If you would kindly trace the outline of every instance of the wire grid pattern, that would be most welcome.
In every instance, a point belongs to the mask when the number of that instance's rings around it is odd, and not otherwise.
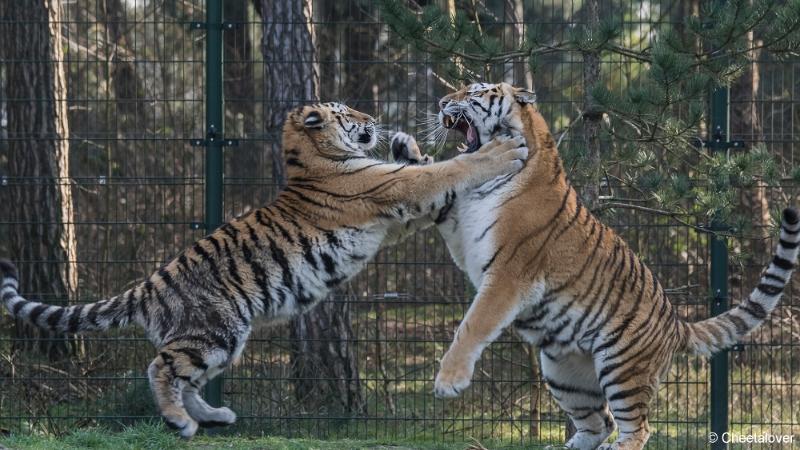
[[[203,149],[189,146],[188,139],[204,137],[204,30],[190,30],[189,21],[204,21],[204,1],[155,1],[99,2],[79,0],[65,4],[61,28],[68,43],[64,62],[67,70],[71,164],[80,280],[78,301],[95,301],[125,289],[203,234],[191,226],[203,218]],[[564,418],[535,369],[536,351],[507,332],[483,353],[473,384],[460,399],[441,401],[431,395],[437,360],[444,352],[475,290],[451,261],[445,244],[431,229],[379,254],[333,301],[351,302],[354,349],[367,408],[357,415],[324,405],[310,410],[293,395],[287,327],[255,329],[240,363],[225,373],[223,400],[240,415],[233,432],[331,438],[356,437],[461,441],[470,438],[539,444],[563,442]],[[54,363],[18,352],[7,316],[3,318],[0,370],[0,429],[63,432],[84,424],[120,425],[155,416],[144,372],[155,352],[134,329],[84,337],[85,353],[71,362]],[[388,44],[390,31],[369,1],[315,2],[314,20],[321,98],[341,101],[379,118],[387,129],[420,133],[423,120],[448,89],[436,80],[437,63],[410,48],[399,51]],[[278,141],[277,130],[264,128],[266,112],[273,106],[263,95],[265,64],[259,51],[263,22],[253,7],[225,1],[225,18],[236,25],[225,32],[225,135],[239,139],[239,147],[225,148],[225,213],[228,219],[273,198],[277,189],[271,177],[271,149]],[[790,291],[773,317],[730,362],[732,430],[744,433],[800,434],[797,301]],[[683,316],[694,321],[708,316],[708,254],[706,237],[665,219],[622,212],[605,220],[622,234],[668,288],[679,288],[672,298]],[[678,355],[653,407],[651,448],[706,448],[708,427],[708,362],[701,358]],[[797,151],[798,63],[762,62],[760,88],[754,103],[733,99],[754,107],[760,127],[732,118],[732,136],[763,143],[791,169]],[[534,77],[540,108],[557,134],[575,119],[581,100],[582,55],[567,53],[542,57]],[[628,45],[648,46],[658,23],[681,21],[689,2],[602,2],[602,15],[622,22]],[[557,42],[581,19],[581,2],[525,1],[523,27],[535,25]],[[747,294],[767,257],[763,252],[732,267],[734,300]],[[608,56],[601,66],[610,83],[626,87],[642,68]],[[761,193],[771,209],[797,199],[793,184]],[[561,145],[581,145],[580,134],[571,130]],[[19,261],[22,277],[40,261]],[[487,2],[502,19],[504,2]],[[16,225],[0,214],[0,230]],[[27,294],[54,301],[45,292]],[[502,24],[501,33],[510,32],[511,23]],[[504,79],[499,67],[491,76]]]

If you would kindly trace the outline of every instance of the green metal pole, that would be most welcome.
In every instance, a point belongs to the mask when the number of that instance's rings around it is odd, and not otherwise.
[[[223,126],[222,48],[222,0],[209,0],[205,3],[207,8],[206,25],[206,123],[207,135],[206,139],[205,180],[205,219],[206,231],[211,232],[222,224],[222,198],[223,170],[222,145],[224,133]],[[208,382],[206,389],[206,398],[209,404],[216,407],[222,406],[222,375]]]
[[[712,357],[710,365],[711,372],[710,379],[711,386],[710,399],[710,427],[713,434],[710,438],[712,450],[727,449],[727,444],[723,443],[723,434],[728,431],[728,409],[729,389],[728,366],[728,351],[723,351]],[[711,299],[711,314],[715,316],[724,313],[729,309],[728,295],[728,253],[726,239],[712,234],[709,242],[711,263],[710,271]],[[726,151],[725,146],[729,138],[729,90],[726,86],[713,89],[711,96],[711,144],[712,151]],[[724,223],[716,218],[712,221],[711,228],[715,231],[728,230]]]

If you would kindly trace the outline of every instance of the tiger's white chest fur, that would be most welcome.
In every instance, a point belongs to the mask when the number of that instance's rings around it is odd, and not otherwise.
[[[510,176],[503,176],[490,181],[472,191],[468,192],[457,198],[451,212],[443,223],[438,225],[438,230],[445,240],[454,261],[459,268],[466,272],[474,286],[479,287],[483,280],[484,268],[491,260],[496,250],[495,228],[500,211],[500,206],[514,188],[515,180]]]

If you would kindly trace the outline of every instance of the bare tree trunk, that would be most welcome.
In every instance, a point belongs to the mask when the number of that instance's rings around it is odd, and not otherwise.
[[[362,392],[356,354],[353,347],[354,335],[351,324],[350,304],[356,297],[348,295],[346,301],[326,300],[307,313],[293,320],[291,329],[292,347],[292,375],[296,398],[303,406],[306,412],[317,411],[324,408],[327,412],[340,411],[347,413],[363,413],[366,405]]]
[[[3,23],[0,51],[6,67],[6,90],[8,122],[8,173],[19,180],[3,190],[7,214],[14,225],[5,238],[9,242],[11,256],[19,262],[22,273],[20,291],[37,296],[52,296],[46,300],[67,303],[76,298],[77,284],[76,247],[69,168],[69,133],[67,121],[66,87],[60,27],[61,1],[38,1],[22,6],[13,2],[0,2],[0,19]],[[57,359],[69,353],[66,339],[40,341],[39,348],[52,359]],[[30,338],[38,334],[29,327],[17,322],[16,337]],[[53,338],[40,333],[41,337]]]
[[[273,176],[277,185],[285,185],[285,171],[279,139],[281,127],[289,110],[297,105],[318,100],[319,71],[316,65],[311,0],[262,0],[260,8],[263,20],[263,38],[261,47],[265,63],[265,96],[267,103],[265,109],[268,130],[274,133],[272,144]],[[296,397],[307,410],[315,410],[323,404],[328,407],[337,406],[348,412],[361,412],[365,404],[362,393],[355,355],[351,347],[353,340],[348,304],[344,302],[325,301],[307,313],[294,319],[290,325],[292,342],[292,367]]]
[[[524,26],[524,4],[522,0],[504,0],[504,17],[509,26],[508,34],[506,36],[506,40],[508,48],[521,48],[525,41]],[[525,58],[518,58],[507,63],[504,69],[505,81],[511,84],[529,89],[533,89],[533,79],[528,62]]]
[[[314,28],[311,22],[312,12],[312,0],[261,0],[261,7],[263,30],[261,49],[264,59],[265,75],[265,116],[267,129],[272,135],[271,143],[274,183],[281,188],[285,185],[285,171],[280,144],[281,128],[289,110],[303,103],[318,101],[319,97],[318,89],[319,79],[314,46]]]
[[[760,73],[757,61],[760,52],[754,51],[749,55],[753,62],[745,71],[743,75],[731,85],[730,92],[731,105],[730,109],[732,129],[741,130],[747,146],[752,146],[764,141],[763,127],[758,117],[756,101],[760,87]],[[769,207],[767,187],[763,182],[752,187],[743,189],[738,213],[753,218],[754,234],[760,237],[767,238],[769,234],[768,226],[771,220]],[[769,240],[762,240],[743,240],[742,243],[749,257],[747,262],[754,265],[761,263],[753,259],[770,253]],[[744,279],[740,280],[743,286],[753,286],[760,275],[757,271],[745,271]],[[748,45],[753,46],[753,31],[748,33]]]
[[[232,137],[245,138],[257,127],[254,122],[255,114],[253,98],[257,97],[253,67],[253,45],[250,34],[250,29],[247,25],[249,2],[241,0],[224,0],[224,22],[235,24],[236,28],[227,30],[223,34],[223,46],[224,56],[223,75],[226,121],[226,134]],[[243,140],[240,147],[226,158],[226,173],[235,178],[258,178],[263,176],[267,164],[261,159],[260,142]],[[256,201],[252,187],[245,183],[237,183],[230,187],[230,199],[243,205]],[[261,2],[255,1],[255,10],[260,13]]]
[[[122,0],[105,0],[102,4],[107,35],[106,41],[108,56],[109,75],[117,110],[122,115],[121,120],[131,120],[135,122],[129,126],[132,130],[144,131],[146,126],[145,93],[145,86],[136,71],[134,50],[130,48],[127,39],[127,19],[125,5]],[[119,128],[124,129],[129,127],[123,126]]]
[[[582,109],[583,115],[583,134],[587,155],[587,165],[590,169],[588,176],[581,191],[581,197],[585,205],[591,210],[597,206],[600,194],[601,162],[600,133],[602,116],[591,94],[591,88],[600,80],[600,55],[598,51],[588,50],[583,52],[583,105]],[[588,0],[583,7],[586,22],[585,26],[590,30],[596,30],[599,25],[599,0]]]

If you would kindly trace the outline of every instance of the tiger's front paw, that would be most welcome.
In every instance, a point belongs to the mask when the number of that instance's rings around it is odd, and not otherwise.
[[[402,132],[398,132],[391,138],[390,148],[393,160],[399,163],[413,165],[427,165],[434,162],[433,156],[423,155],[415,139],[409,134]]]
[[[445,359],[439,372],[436,377],[434,387],[434,393],[437,398],[453,398],[458,396],[470,385],[473,371],[472,367],[466,366],[459,364],[448,364]]]
[[[492,140],[473,153],[462,154],[457,157],[465,161],[470,161],[474,164],[476,169],[473,173],[479,185],[498,176],[515,173],[521,170],[524,166],[529,154],[529,150],[526,145],[525,137],[518,136],[513,138],[499,137]]]

